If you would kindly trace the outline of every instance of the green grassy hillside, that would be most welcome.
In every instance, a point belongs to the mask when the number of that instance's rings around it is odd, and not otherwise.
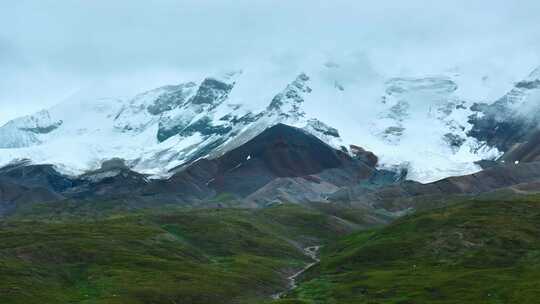
[[[539,303],[540,295],[540,196],[528,196],[519,198],[470,200],[440,209],[425,211],[402,218],[381,229],[354,233],[323,249],[321,264],[305,275],[303,283],[290,295],[291,303],[412,303]]]
[[[314,210],[292,205],[284,205],[262,210],[228,209],[172,210],[158,213],[149,211],[113,215],[95,220],[71,217],[51,220],[38,219],[28,220],[17,218],[0,223],[0,303],[184,303],[252,303],[267,299],[272,293],[286,289],[286,275],[302,267],[310,260],[302,254],[301,248],[308,245],[323,243],[351,232],[355,225]]]
[[[421,203],[429,208],[399,219],[384,227],[379,226],[390,219],[376,212],[330,204],[314,205],[307,207],[286,204],[263,209],[212,208],[201,209],[182,209],[167,207],[141,209],[111,202],[88,202],[79,205],[67,202],[62,205],[37,205],[0,222],[0,303],[184,303],[210,304],[229,303],[315,304],[408,303],[537,303],[540,296],[540,196],[524,196],[492,194],[477,198],[452,197],[447,199],[443,208],[433,209],[434,205]],[[270,295],[287,289],[287,277],[312,261],[302,253],[302,247],[323,244],[320,263],[309,270],[300,277],[299,287],[287,294],[285,299],[271,301]]]

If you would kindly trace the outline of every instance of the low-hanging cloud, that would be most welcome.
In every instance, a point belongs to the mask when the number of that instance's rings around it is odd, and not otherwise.
[[[241,69],[247,66],[256,67],[259,62],[269,62],[284,69],[301,69],[312,60],[330,61],[343,55],[355,59],[342,75],[343,81],[381,76],[414,75],[442,73],[458,67],[463,71],[475,74],[495,74],[509,81],[517,80],[540,63],[540,29],[536,13],[540,11],[540,2],[533,0],[516,0],[440,1],[418,0],[403,1],[389,0],[372,1],[346,0],[319,1],[311,0],[284,1],[268,0],[215,0],[145,1],[123,0],[66,1],[52,0],[21,0],[0,2],[0,124],[15,116],[31,112],[55,103],[81,90],[118,90],[128,94],[161,85],[199,77],[223,69]]]

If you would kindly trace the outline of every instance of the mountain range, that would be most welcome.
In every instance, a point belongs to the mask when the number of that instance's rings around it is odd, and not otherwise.
[[[304,109],[315,89],[309,76],[302,73],[290,82],[258,112],[234,101],[233,92],[241,78],[242,72],[229,73],[219,78],[206,78],[199,84],[192,82],[157,88],[126,100],[79,100],[62,103],[50,109],[10,121],[0,128],[0,159],[4,166],[0,171],[0,183],[5,190],[0,193],[1,210],[7,214],[28,203],[74,199],[92,199],[97,197],[110,199],[129,198],[133,204],[143,206],[150,203],[200,205],[218,197],[226,197],[240,206],[258,207],[280,202],[306,203],[332,201],[360,205],[371,210],[389,212],[396,215],[415,207],[406,202],[410,197],[475,193],[511,188],[517,191],[534,190],[540,176],[538,142],[540,73],[538,68],[494,103],[470,103],[457,97],[458,85],[449,77],[395,78],[386,81],[379,112],[373,113],[372,133],[384,149],[370,152],[362,147],[362,142],[348,142],[339,135],[341,131],[315,117]],[[412,152],[406,150],[414,134],[419,156],[426,156],[423,151],[445,151],[448,161],[439,167],[428,157],[419,171],[417,161],[393,163],[390,159],[403,148],[403,158]],[[444,168],[466,154],[466,161],[449,171]],[[336,84],[336,95],[346,89]],[[444,177],[431,182],[442,173]]]
[[[66,174],[75,175],[99,168],[104,160],[121,157],[132,170],[159,178],[168,177],[177,170],[202,158],[215,158],[245,143],[269,127],[280,122],[303,129],[335,148],[351,153],[351,144],[374,152],[380,158],[379,166],[395,171],[407,170],[407,178],[421,182],[432,182],[446,177],[477,172],[481,168],[475,162],[486,159],[496,159],[509,149],[512,143],[524,138],[495,140],[504,136],[502,129],[493,134],[493,124],[508,120],[508,126],[500,124],[499,128],[526,131],[537,122],[533,119],[523,117],[535,110],[537,70],[511,88],[507,94],[498,100],[483,103],[463,98],[460,75],[447,75],[382,79],[375,92],[355,86],[333,75],[342,68],[336,64],[326,64],[319,70],[298,74],[290,79],[280,80],[278,85],[264,86],[259,80],[251,81],[252,73],[237,71],[196,81],[160,87],[128,98],[112,98],[77,96],[48,109],[9,121],[0,128],[0,165],[6,165],[15,160],[29,159],[35,164],[51,164]],[[509,108],[509,117],[500,117],[501,108]]]
[[[538,106],[540,87],[540,70],[535,71],[494,102],[472,102],[460,99],[458,81],[451,77],[395,78],[385,81],[383,93],[366,113],[351,113],[364,118],[356,135],[318,107],[309,106],[318,91],[325,90],[316,76],[300,73],[258,109],[241,102],[234,90],[241,86],[242,72],[152,90],[127,99],[76,99],[9,122],[0,128],[0,301],[7,303],[303,303],[537,303],[540,257],[539,220],[540,163]],[[331,83],[332,97],[351,89],[343,83]]]

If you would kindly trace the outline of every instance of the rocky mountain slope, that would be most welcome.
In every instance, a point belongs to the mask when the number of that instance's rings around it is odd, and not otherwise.
[[[456,176],[425,184],[404,179],[404,174],[378,169],[378,159],[374,154],[359,147],[353,147],[354,155],[333,148],[305,130],[277,123],[244,144],[217,157],[200,159],[174,173],[167,179],[153,179],[130,169],[122,159],[114,159],[104,162],[100,168],[75,177],[62,174],[50,165],[34,165],[26,161],[0,168],[0,184],[5,190],[0,192],[1,214],[8,215],[33,208],[35,204],[43,203],[53,205],[63,201],[76,202],[110,201],[126,203],[128,209],[135,209],[168,205],[200,207],[231,206],[236,207],[264,207],[283,203],[340,205],[365,210],[375,216],[398,217],[409,212],[438,204],[456,195],[474,195],[503,190],[520,193],[540,191],[540,166],[538,162],[524,162],[517,164],[499,163],[472,175]]]
[[[470,134],[489,144],[488,145],[495,146],[502,151],[508,151],[515,147],[515,145],[525,141],[528,135],[537,130],[540,122],[538,100],[540,100],[540,68],[538,68],[522,81],[516,83],[512,89],[505,95],[491,104],[475,104],[472,109],[481,114],[470,117],[474,127],[470,130]]]
[[[352,186],[380,175],[389,174],[388,182],[393,182],[393,173],[375,169],[378,159],[369,152],[356,148],[354,157],[340,150],[335,149],[304,130],[282,124],[277,124],[267,129],[246,143],[215,158],[204,158],[194,162],[165,179],[150,179],[145,175],[133,171],[120,159],[112,159],[103,163],[100,169],[90,171],[75,177],[62,174],[51,165],[34,165],[26,161],[12,164],[0,169],[0,181],[35,191],[39,188],[44,194],[39,197],[43,202],[64,200],[125,199],[130,200],[134,205],[159,204],[201,205],[220,195],[228,195],[239,206],[263,206],[275,202],[284,202],[305,203],[325,200],[327,195],[345,186]],[[9,208],[15,208],[20,197],[11,195],[2,197],[0,203],[7,212]]]
[[[378,185],[367,185],[363,184],[342,188],[327,197],[331,201],[373,209],[382,209],[393,213],[397,215],[427,208],[439,207],[456,198],[497,192],[514,193],[536,193],[540,191],[540,162],[523,163],[516,164],[499,164],[470,175],[449,177],[432,183],[424,184],[412,181],[406,181],[397,183]]]
[[[472,108],[480,114],[471,117],[471,122],[474,126],[469,133],[480,140],[505,152],[501,159],[506,162],[535,161],[540,159],[540,150],[538,150],[538,143],[540,139],[540,67],[534,71],[525,79],[515,84],[514,88],[507,94],[492,104],[477,104]]]

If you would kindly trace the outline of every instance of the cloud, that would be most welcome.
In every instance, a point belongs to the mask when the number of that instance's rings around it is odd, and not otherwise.
[[[446,2],[422,0],[399,1],[391,0],[368,1],[352,0],[302,0],[292,1],[270,0],[210,0],[150,1],[118,0],[68,1],[46,0],[0,2],[0,121],[53,104],[77,91],[92,88],[122,88],[126,94],[168,83],[173,83],[212,73],[221,69],[252,67],[262,62],[269,62],[283,69],[303,69],[305,65],[312,64],[313,58],[331,60],[352,54],[361,54],[346,70],[343,80],[367,78],[363,72],[383,76],[441,73],[455,67],[473,74],[496,73],[508,80],[517,79],[539,64],[540,34],[536,13],[540,10],[540,2],[533,0],[510,1],[496,0],[465,1],[461,0]]]

